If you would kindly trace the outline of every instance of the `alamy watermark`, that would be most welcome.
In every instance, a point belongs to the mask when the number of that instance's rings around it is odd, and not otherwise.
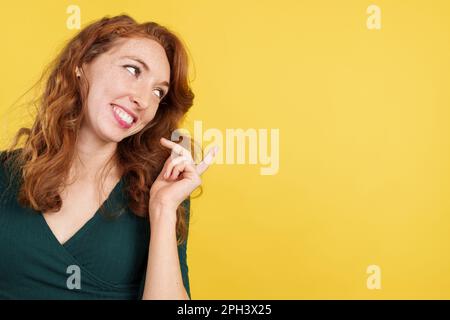
[[[213,161],[216,164],[242,164],[261,165],[260,172],[261,175],[274,175],[278,173],[280,164],[279,154],[280,142],[280,133],[278,128],[274,129],[250,128],[244,130],[240,128],[228,129],[224,132],[216,128],[210,128],[203,131],[203,122],[195,120],[193,134],[185,128],[181,128],[174,131],[171,136],[171,141],[179,141],[181,136],[186,136],[195,140],[193,150],[195,155],[201,154],[201,147],[204,141],[210,142],[211,147],[216,145],[220,148],[218,153]],[[188,150],[191,150],[191,141],[184,138],[180,144]],[[209,150],[209,148],[205,148],[205,155]]]
[[[76,29],[80,29],[81,27],[81,10],[79,6],[77,5],[69,5],[66,10],[66,13],[69,14],[66,21],[66,25],[67,29],[71,30]]]
[[[377,265],[369,265],[367,268],[366,273],[369,274],[369,275],[366,282],[367,289],[372,290],[379,289],[377,290],[381,289],[381,268]]]
[[[380,30],[381,28],[381,10],[379,6],[373,4],[367,7],[366,13],[370,15],[367,18],[366,25],[369,30]]]
[[[80,290],[81,288],[81,271],[79,266],[75,265],[69,265],[67,268],[66,273],[71,275],[67,278],[66,285],[68,289],[73,290],[75,289]]]

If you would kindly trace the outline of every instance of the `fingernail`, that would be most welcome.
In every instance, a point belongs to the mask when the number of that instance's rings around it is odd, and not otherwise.
[[[212,163],[213,158],[213,154],[211,153],[209,153],[204,159],[203,161],[208,164],[208,165]]]

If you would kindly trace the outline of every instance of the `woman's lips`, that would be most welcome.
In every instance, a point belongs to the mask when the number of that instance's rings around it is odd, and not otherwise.
[[[119,107],[123,111],[132,117],[134,122],[137,122],[138,118],[138,116],[132,111],[124,106],[112,103],[110,104],[117,107]]]
[[[125,129],[128,129],[132,127],[136,121],[137,120],[133,117],[132,116],[133,120],[130,124],[122,119],[114,110],[115,107],[120,109],[124,112],[128,114],[124,109],[119,106],[112,104],[111,103],[112,108],[112,112],[116,120],[121,127]]]

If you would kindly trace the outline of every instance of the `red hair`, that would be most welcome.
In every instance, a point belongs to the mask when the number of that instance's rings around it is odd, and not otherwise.
[[[162,169],[171,151],[161,146],[159,141],[162,136],[170,140],[172,132],[176,130],[193,103],[194,95],[189,86],[187,53],[180,39],[166,28],[154,22],[138,24],[134,19],[126,15],[111,17],[105,17],[88,25],[69,41],[47,70],[50,74],[47,79],[45,89],[39,99],[37,115],[31,128],[21,128],[16,134],[8,152],[14,151],[20,138],[25,135],[26,139],[23,147],[12,162],[21,167],[21,181],[18,199],[22,205],[30,206],[39,212],[58,212],[63,204],[59,193],[60,187],[66,186],[68,176],[75,154],[74,148],[80,127],[84,116],[89,87],[84,77],[77,78],[75,72],[76,67],[89,62],[99,55],[111,49],[119,38],[147,38],[157,41],[164,49],[170,65],[170,90],[160,103],[154,118],[139,132],[122,140],[118,144],[116,152],[107,164],[115,163],[126,177],[125,188],[128,199],[128,206],[134,214],[148,218],[149,190]],[[184,206],[180,205],[177,210],[177,229],[178,243],[181,244],[187,238],[187,226]]]

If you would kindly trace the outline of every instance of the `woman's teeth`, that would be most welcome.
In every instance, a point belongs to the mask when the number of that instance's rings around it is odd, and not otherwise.
[[[114,106],[113,109],[116,114],[124,121],[128,124],[132,124],[134,118],[125,112],[120,108],[116,106]]]

